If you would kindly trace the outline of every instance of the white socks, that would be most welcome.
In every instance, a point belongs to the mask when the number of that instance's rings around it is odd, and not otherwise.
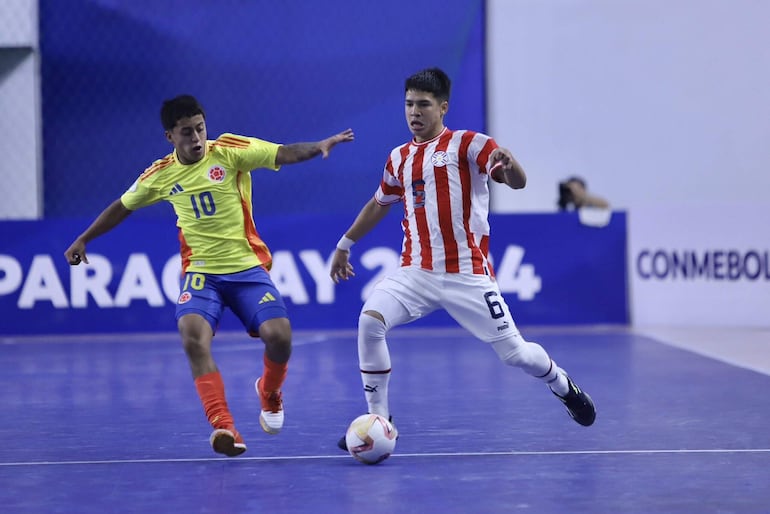
[[[384,323],[378,319],[366,314],[362,314],[359,318],[358,343],[359,364],[361,372],[361,377],[369,412],[389,418],[388,396],[388,385],[391,374],[391,364],[389,352],[385,338],[386,329]]]

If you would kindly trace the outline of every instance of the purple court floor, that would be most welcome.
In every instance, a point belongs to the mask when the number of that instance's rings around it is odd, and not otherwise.
[[[596,402],[598,413],[594,427],[577,426],[542,383],[500,363],[491,349],[460,330],[401,329],[390,336],[392,359],[391,408],[400,436],[394,456],[377,466],[364,466],[335,447],[350,420],[366,411],[358,370],[354,332],[298,333],[284,393],[286,420],[283,432],[273,437],[261,431],[253,383],[261,369],[262,343],[243,334],[227,333],[215,337],[214,353],[225,380],[230,406],[249,450],[239,458],[221,458],[208,447],[209,429],[176,334],[0,339],[0,403],[4,417],[0,431],[0,512],[5,513],[413,513],[769,513],[770,505],[770,376],[691,353],[634,333],[627,328],[522,330],[527,339],[540,342]]]

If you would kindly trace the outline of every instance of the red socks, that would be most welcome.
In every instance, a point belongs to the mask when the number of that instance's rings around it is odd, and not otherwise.
[[[266,354],[263,354],[264,370],[261,387],[263,391],[267,393],[279,391],[287,375],[288,363],[279,364],[272,361],[268,358]]]
[[[224,385],[219,371],[215,371],[198,377],[194,380],[197,391],[202,403],[206,415],[213,428],[231,428],[235,425],[233,419],[226,402]]]
[[[220,372],[216,371],[195,378],[194,382],[207,418],[212,427],[232,429],[235,425],[226,401],[224,384]],[[268,359],[266,354],[263,358],[264,366],[261,389],[267,393],[279,391],[287,375],[288,363],[278,364]]]

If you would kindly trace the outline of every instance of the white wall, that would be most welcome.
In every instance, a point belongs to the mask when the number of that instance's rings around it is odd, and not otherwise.
[[[701,205],[751,203],[767,205],[770,181],[770,2],[761,0],[489,0],[488,15],[489,132],[514,151],[530,175],[526,194],[513,194],[496,187],[494,199],[497,211],[546,211],[555,209],[556,183],[570,173],[586,176],[590,189],[609,198],[613,205],[624,210],[654,204]]]
[[[0,204],[0,219],[34,219],[42,216],[41,161],[41,132],[39,118],[39,69],[37,0],[3,0],[0,4],[0,156],[0,182],[3,188],[3,200]]]
[[[608,198],[613,207],[629,211],[629,271],[633,322],[640,325],[770,326],[770,199],[770,0],[488,0],[488,77],[489,133],[512,150],[528,172],[528,188],[515,192],[496,184],[492,193],[493,209],[498,212],[554,211],[558,182],[572,173],[586,177],[592,191]],[[684,255],[693,252],[702,269],[692,277],[670,272],[651,277],[636,265],[651,251],[664,255]]]

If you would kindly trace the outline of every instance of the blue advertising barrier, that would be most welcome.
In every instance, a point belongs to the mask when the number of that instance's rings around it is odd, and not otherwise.
[[[131,217],[114,230],[88,244],[89,265],[68,266],[62,254],[74,237],[90,223],[91,219],[64,219],[0,222],[0,313],[0,335],[60,334],[175,331],[174,308],[179,288],[180,262],[174,221]],[[609,225],[600,229],[581,225],[575,213],[493,215],[490,251],[503,294],[518,325],[593,324],[625,324],[629,322],[626,262],[626,214],[615,212]],[[398,267],[401,238],[399,219],[400,209],[396,206],[382,223],[354,247],[351,257],[357,276],[336,286],[328,276],[329,261],[337,240],[353,220],[351,216],[286,215],[257,219],[257,228],[274,253],[273,279],[286,300],[294,329],[354,329],[363,300],[381,276]],[[425,326],[439,327],[456,326],[444,312],[437,312],[415,323]],[[219,329],[236,330],[241,328],[236,318],[229,313]]]

